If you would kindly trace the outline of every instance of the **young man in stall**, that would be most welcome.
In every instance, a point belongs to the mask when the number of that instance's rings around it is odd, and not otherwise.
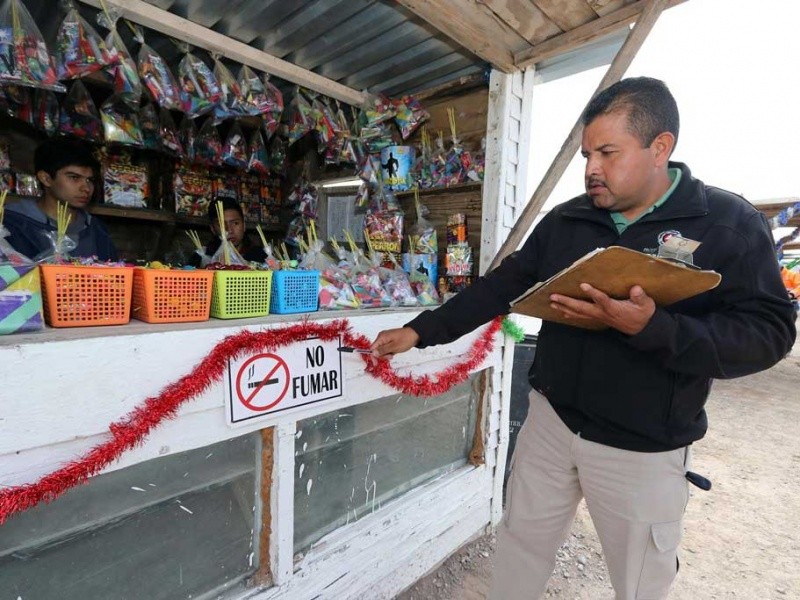
[[[237,201],[229,198],[220,198],[219,200],[222,204],[225,226],[228,239],[245,261],[262,263],[266,258],[264,249],[261,245],[253,244],[247,235],[243,210]],[[208,213],[209,222],[213,237],[203,250],[210,259],[216,253],[221,244],[219,223],[217,207],[217,200],[210,202]],[[195,251],[187,263],[192,266],[199,267],[202,262],[201,256]]]
[[[117,260],[117,251],[103,223],[86,210],[93,197],[96,177],[99,172],[99,164],[87,146],[79,142],[65,139],[48,139],[36,148],[34,156],[34,166],[37,178],[45,191],[39,199],[27,198],[8,204],[5,213],[4,224],[10,235],[7,240],[16,250],[32,259],[41,258],[54,251],[57,226],[57,214],[59,202],[67,205],[70,218],[67,235],[76,245],[69,255],[77,257],[97,257],[100,261]]]

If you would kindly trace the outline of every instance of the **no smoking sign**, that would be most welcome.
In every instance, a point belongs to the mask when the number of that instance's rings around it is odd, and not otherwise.
[[[251,355],[228,361],[228,369],[225,392],[229,424],[236,424],[274,414],[278,412],[316,402],[343,396],[343,384],[341,354],[338,350],[341,340],[324,341],[314,338],[297,342],[279,350]]]

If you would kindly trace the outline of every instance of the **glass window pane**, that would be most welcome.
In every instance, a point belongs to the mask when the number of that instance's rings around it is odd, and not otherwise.
[[[95,598],[139,598],[158,599],[187,598],[236,584],[254,570],[253,537],[255,495],[256,435],[249,435],[207,447],[154,460],[95,477],[84,485],[72,490],[50,505],[41,505],[11,518],[0,530],[0,590],[14,598],[57,598],[64,600]]]
[[[471,449],[475,422],[476,399],[469,381],[440,396],[432,398],[396,395],[298,422],[295,446],[295,533],[294,544],[295,552],[304,552],[325,534],[376,510],[384,503],[420,484],[464,465]]]

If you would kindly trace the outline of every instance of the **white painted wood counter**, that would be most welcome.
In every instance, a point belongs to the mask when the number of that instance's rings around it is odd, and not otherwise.
[[[502,334],[497,335],[495,347],[480,369],[494,367],[485,419],[487,465],[465,468],[413,490],[373,514],[326,536],[297,565],[292,562],[292,528],[295,424],[300,419],[391,395],[395,391],[364,372],[362,360],[358,355],[343,356],[344,397],[276,414],[271,420],[231,427],[226,423],[222,382],[215,383],[202,395],[184,404],[176,418],[161,424],[142,446],[128,453],[109,468],[108,472],[162,456],[206,446],[275,424],[275,489],[272,511],[274,530],[271,559],[276,585],[267,591],[251,592],[242,597],[275,598],[364,598],[390,598],[499,518],[498,476],[494,468],[497,459],[499,419],[503,366],[510,367],[510,352],[505,352]],[[108,425],[134,410],[141,402],[188,373],[221,340],[244,329],[261,330],[298,321],[298,315],[275,315],[263,318],[170,325],[152,325],[134,321],[125,326],[47,330],[43,333],[0,337],[0,368],[3,383],[0,393],[0,485],[11,486],[34,481],[106,439]],[[393,359],[394,368],[417,375],[436,372],[464,357],[467,349],[481,333],[482,328],[450,345],[408,352]],[[376,309],[333,313],[319,312],[304,317],[323,322],[347,318],[353,331],[373,339],[380,330],[403,325],[419,313],[419,309]]]

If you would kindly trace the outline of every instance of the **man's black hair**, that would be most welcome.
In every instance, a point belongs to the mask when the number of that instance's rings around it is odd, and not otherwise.
[[[581,121],[585,128],[599,116],[622,111],[626,114],[630,133],[639,139],[643,147],[649,147],[659,134],[669,132],[673,134],[677,145],[679,129],[679,113],[675,99],[663,81],[648,77],[625,78],[605,89],[592,99],[582,114]]]
[[[99,171],[100,166],[88,146],[78,141],[61,138],[44,140],[36,149],[34,155],[34,167],[36,172],[43,171],[55,178],[58,171],[69,166],[89,167],[95,172]]]
[[[244,222],[244,215],[242,207],[236,200],[226,197],[218,197],[211,201],[208,210],[208,215],[210,223],[215,225],[218,224],[217,201],[222,202],[223,215],[226,210],[236,210]]]

